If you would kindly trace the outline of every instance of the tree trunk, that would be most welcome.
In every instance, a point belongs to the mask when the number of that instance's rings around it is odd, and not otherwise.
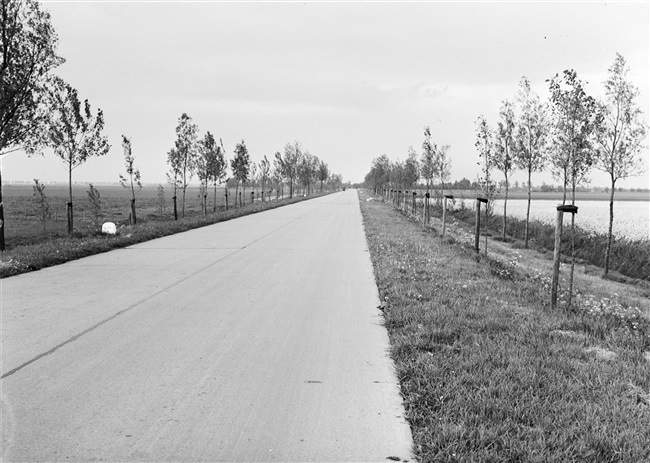
[[[131,209],[133,221],[134,226],[136,224],[137,224],[136,212],[136,208],[135,205],[136,201],[134,197],[132,200],[131,198]]]
[[[172,199],[174,199],[173,200],[174,220],[177,221],[178,219],[177,201],[177,197],[175,194]]]
[[[568,306],[570,308],[572,303],[573,285],[575,265],[575,213],[571,213],[571,265],[569,281],[569,285]],[[572,184],[572,205],[575,206],[575,179]]]
[[[505,196],[504,200],[503,221],[503,236],[502,236],[504,241],[506,240],[507,224],[507,207],[508,195],[509,191],[508,178],[507,173],[505,176]]]
[[[67,229],[69,236],[73,231],[73,201],[72,178],[72,160],[70,157],[69,164],[69,201],[67,207],[67,223],[68,229]]]
[[[615,184],[616,180],[612,176],[612,180],[610,197],[609,212],[610,212],[609,223],[608,239],[606,247],[605,263],[604,274],[603,276],[608,276],[610,257],[613,232],[614,208],[614,202]]]
[[[5,242],[5,230],[4,213],[4,209],[2,193],[2,178],[1,167],[0,170],[0,251],[5,251],[6,247]]]
[[[531,189],[531,170],[529,167],[528,176],[528,193],[527,208],[525,228],[525,248],[528,249],[529,233],[529,220],[530,214],[531,198],[532,194]]]
[[[217,210],[217,185],[215,181],[214,185],[214,189],[213,206],[213,212],[216,212]]]

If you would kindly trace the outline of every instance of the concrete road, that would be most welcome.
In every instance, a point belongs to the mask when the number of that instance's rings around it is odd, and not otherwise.
[[[363,230],[356,191],[347,191],[95,256],[48,269],[2,280],[2,460],[7,461],[386,461],[389,456],[410,460],[412,442],[388,349],[388,340],[377,306],[379,302]]]

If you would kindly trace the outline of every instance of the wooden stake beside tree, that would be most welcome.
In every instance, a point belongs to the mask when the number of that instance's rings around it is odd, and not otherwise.
[[[584,89],[584,83],[577,77],[577,73],[573,70],[565,70],[561,79],[558,75],[549,80],[549,88],[551,95],[553,122],[553,138],[554,152],[552,156],[555,176],[563,179],[564,188],[563,205],[566,201],[567,186],[571,184],[571,205],[575,207],[575,194],[576,186],[585,179],[594,161],[591,143],[594,132],[600,123],[599,115],[595,99],[587,95]],[[575,214],[572,214],[571,229],[571,268],[569,282],[569,306],[571,305],[575,262]]]
[[[136,191],[142,190],[141,177],[140,171],[134,167],[134,158],[132,154],[132,148],[130,139],[123,135],[122,136],[122,145],[124,152],[126,171],[128,179],[120,174],[119,176],[121,185],[126,189],[130,189],[132,194],[131,205],[131,209],[132,221],[134,225],[137,224],[136,209],[135,205],[136,201]]]

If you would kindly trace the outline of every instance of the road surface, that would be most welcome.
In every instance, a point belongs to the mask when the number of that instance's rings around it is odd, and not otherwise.
[[[388,339],[377,307],[379,300],[366,245],[356,191],[348,191],[252,215],[31,273],[2,280],[2,461],[387,461],[388,456],[411,460],[411,438],[388,349]]]

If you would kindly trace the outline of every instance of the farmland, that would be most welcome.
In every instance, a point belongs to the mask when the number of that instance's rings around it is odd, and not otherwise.
[[[8,247],[37,242],[50,238],[66,236],[66,204],[68,200],[68,186],[64,184],[46,184],[45,193],[50,209],[48,216],[45,221],[45,232],[39,206],[33,194],[33,188],[31,184],[14,183],[3,186],[3,194],[5,203],[6,237]],[[138,222],[165,221],[173,221],[173,193],[169,185],[164,185],[163,201],[158,197],[158,187],[154,185],[146,185],[137,193],[136,210]],[[101,196],[101,211],[100,222],[109,221],[122,225],[130,223],[130,191],[116,184],[109,185],[95,185]],[[98,228],[87,193],[88,184],[74,184],[73,189],[75,230],[81,233],[94,233]],[[202,215],[198,186],[192,185],[187,188],[185,217],[191,218]],[[224,186],[217,187],[216,206],[217,212],[225,209]],[[209,188],[208,193],[208,213],[214,210],[214,188]],[[235,193],[234,189],[229,190],[229,203],[232,208]],[[247,189],[244,198],[247,205],[250,201],[250,189]],[[178,196],[179,216],[181,207],[181,195],[179,191]],[[255,196],[259,199],[260,191],[257,187]]]

